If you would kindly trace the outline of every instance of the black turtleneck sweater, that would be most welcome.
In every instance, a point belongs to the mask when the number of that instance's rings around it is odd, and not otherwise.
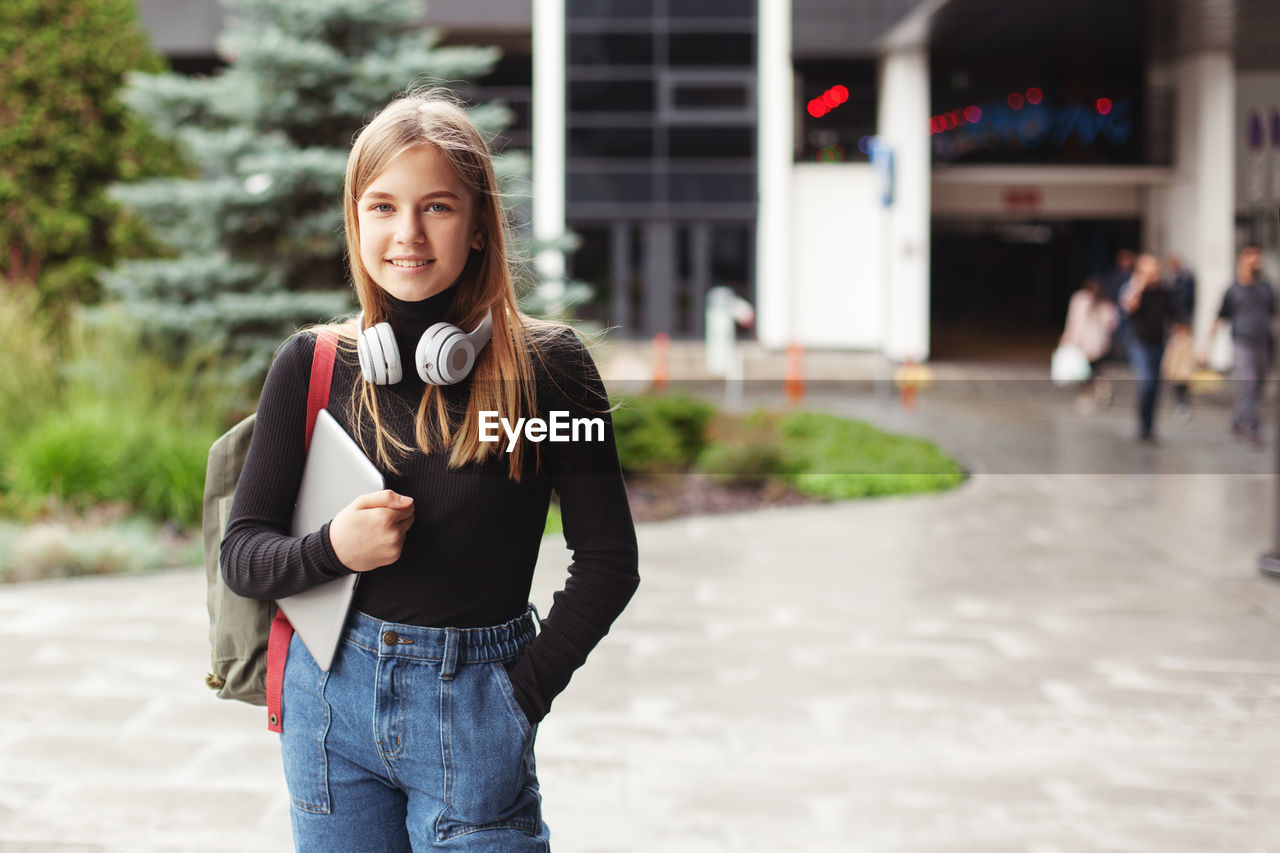
[[[500,624],[525,612],[552,490],[558,495],[566,542],[574,553],[564,588],[556,593],[539,633],[510,672],[516,698],[532,723],[537,723],[628,602],[638,584],[636,540],[602,382],[587,351],[572,331],[567,329],[534,357],[538,415],[548,420],[552,411],[568,411],[571,418],[603,418],[605,440],[527,445],[521,483],[508,478],[507,438],[501,435],[500,451],[485,464],[448,468],[448,451],[415,452],[398,463],[399,473],[382,472],[389,489],[414,499],[415,517],[397,562],[361,575],[352,606],[380,620],[435,627],[473,627]],[[241,595],[261,599],[279,599],[350,572],[332,551],[328,526],[299,538],[288,535],[305,458],[304,441],[307,390],[316,335],[302,332],[285,343],[274,361],[261,396],[256,424],[222,544],[222,569],[229,588]],[[428,326],[451,317],[453,288],[414,304],[393,299],[391,322],[405,370],[401,383],[377,388],[380,411],[387,426],[412,447],[414,418],[426,387],[413,368],[416,344]],[[328,408],[345,430],[356,436],[350,404],[354,383],[363,382],[355,353],[339,347]],[[470,379],[442,389],[451,411],[464,412],[472,384]],[[535,447],[541,454],[541,472],[534,468]]]

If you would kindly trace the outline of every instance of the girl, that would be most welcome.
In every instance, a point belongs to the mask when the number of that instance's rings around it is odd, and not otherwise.
[[[307,851],[548,851],[532,748],[538,723],[630,599],[638,583],[636,542],[603,386],[589,354],[571,330],[524,317],[517,309],[493,164],[485,142],[460,107],[437,91],[396,99],[362,130],[349,154],[343,209],[350,269],[362,312],[359,321],[330,328],[340,337],[329,408],[385,475],[387,490],[356,499],[321,529],[297,539],[287,535],[304,461],[306,392],[316,332],[300,332],[283,345],[266,380],[250,447],[222,546],[223,573],[230,588],[243,596],[275,600],[353,571],[361,574],[342,642],[328,673],[320,670],[295,635],[290,645],[283,687],[281,740],[296,848]],[[566,541],[574,553],[567,580],[537,632],[528,596],[552,489],[559,495]],[[481,413],[496,413],[512,425],[522,417],[550,418],[551,412],[603,420],[604,431],[584,430],[565,442],[486,440]],[[491,324],[491,338],[474,335],[474,367],[450,360],[451,377],[418,356],[428,329],[445,321],[467,333]]]
[[[1070,299],[1065,327],[1058,346],[1077,346],[1089,361],[1090,377],[1082,383],[1077,400],[1077,408],[1091,409],[1096,398],[1110,403],[1110,384],[1100,377],[1101,369],[1109,351],[1112,337],[1119,320],[1119,315],[1115,305],[1102,296],[1100,280],[1094,277],[1088,277]]]

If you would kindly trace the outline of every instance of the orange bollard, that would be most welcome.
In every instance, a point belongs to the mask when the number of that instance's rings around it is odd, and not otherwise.
[[[914,409],[917,393],[917,389],[914,383],[908,381],[903,383],[900,389],[900,402],[903,408],[907,410]]]
[[[929,367],[919,364],[912,359],[908,359],[894,372],[894,380],[900,391],[900,402],[904,409],[910,410],[914,408],[919,390],[931,384],[933,375]]]
[[[787,349],[787,367],[783,385],[784,395],[788,404],[794,406],[798,405],[803,401],[805,390],[803,372],[803,358],[804,350],[801,345],[792,343]]]
[[[656,333],[653,338],[653,373],[651,390],[658,391],[664,390],[669,379],[669,360],[670,338],[668,333]]]

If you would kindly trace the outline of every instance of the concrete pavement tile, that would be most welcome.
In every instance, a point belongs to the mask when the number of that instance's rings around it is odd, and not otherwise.
[[[4,766],[15,777],[35,783],[58,784],[68,779],[85,780],[119,780],[123,772],[131,778],[167,775],[171,770],[188,760],[197,746],[189,741],[175,741],[143,737],[131,738],[76,731],[49,732],[32,730],[5,743]]]
[[[100,729],[104,731],[113,731],[124,725],[137,713],[144,702],[135,696],[88,696],[68,694],[63,690],[65,683],[36,681],[25,678],[20,682],[0,680],[0,706],[5,706],[4,721],[12,727],[37,729],[49,732]]]
[[[28,838],[33,844],[57,839],[63,842],[92,843],[112,851],[287,850],[291,847],[288,825],[263,828],[260,818],[267,810],[266,798],[257,792],[206,787],[185,787],[146,785],[121,785],[105,782],[69,780],[57,787],[54,795],[32,806],[31,814],[5,833],[13,839]]]

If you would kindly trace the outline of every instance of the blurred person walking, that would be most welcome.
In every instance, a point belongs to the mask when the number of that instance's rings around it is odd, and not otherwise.
[[[1137,255],[1133,250],[1125,248],[1117,252],[1115,266],[1104,275],[1102,282],[1102,297],[1120,307],[1121,294],[1133,276]],[[1121,309],[1116,327],[1112,334],[1110,354],[1118,362],[1123,363],[1128,357],[1127,347],[1129,326],[1127,314]]]
[[[1109,404],[1111,396],[1110,384],[1100,376],[1101,368],[1110,350],[1112,338],[1119,321],[1119,313],[1115,305],[1103,296],[1101,283],[1097,277],[1088,277],[1072,296],[1068,306],[1066,324],[1058,346],[1074,346],[1082,352],[1089,362],[1091,376],[1081,384],[1076,406],[1084,410],[1090,409],[1098,400]]]
[[[1125,288],[1128,284],[1134,272],[1137,256],[1132,249],[1122,249],[1117,252],[1115,266],[1105,274],[1103,282],[1103,297],[1114,303],[1118,303]]]
[[[1260,406],[1264,381],[1269,369],[1273,350],[1272,319],[1276,312],[1274,292],[1271,285],[1262,275],[1262,251],[1257,245],[1247,245],[1239,252],[1235,279],[1224,295],[1223,301],[1201,354],[1201,362],[1208,362],[1208,350],[1222,325],[1229,323],[1232,329],[1234,362],[1233,372],[1236,383],[1236,397],[1231,426],[1233,434],[1246,438],[1256,447],[1262,447]]]
[[[1181,258],[1175,254],[1168,254],[1165,260],[1167,278],[1173,304],[1174,324],[1167,346],[1162,368],[1164,378],[1170,381],[1174,394],[1175,410],[1184,422],[1189,421],[1191,416],[1190,393],[1190,377],[1195,367],[1195,350],[1191,329],[1194,315],[1196,282],[1194,276],[1184,265]]]
[[[1137,441],[1144,444],[1157,445],[1154,426],[1160,379],[1160,371],[1168,328],[1173,318],[1173,302],[1171,293],[1160,281],[1158,260],[1151,254],[1142,254],[1136,261],[1133,274],[1120,295],[1120,306],[1129,319],[1128,344],[1129,360],[1138,383],[1138,428]]]

